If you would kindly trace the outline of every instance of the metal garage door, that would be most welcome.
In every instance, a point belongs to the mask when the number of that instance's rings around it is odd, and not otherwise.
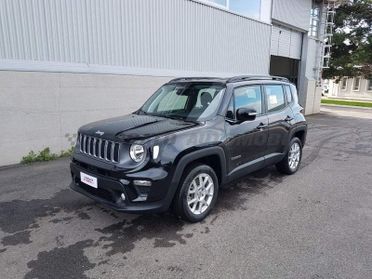
[[[294,59],[301,59],[302,37],[302,33],[297,31],[292,30],[279,26],[272,26],[271,49],[271,55],[291,58]]]

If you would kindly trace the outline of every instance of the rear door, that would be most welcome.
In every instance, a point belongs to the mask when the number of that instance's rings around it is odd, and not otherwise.
[[[281,84],[269,84],[264,86],[265,95],[266,101],[266,108],[268,119],[269,130],[268,131],[268,136],[267,153],[269,157],[278,155],[285,152],[289,141],[289,135],[290,129],[293,123],[293,112],[288,104],[286,96],[285,87]]]
[[[268,137],[268,119],[266,115],[264,115],[264,99],[261,86],[259,85],[249,85],[236,88],[235,87],[226,116],[226,131],[228,140],[226,144],[229,152],[228,164],[229,172],[231,172],[237,169],[251,166],[257,169],[263,166],[264,162],[264,156],[266,153],[266,148]],[[247,108],[254,109],[257,113],[256,119],[240,123],[236,121],[236,111],[240,108]]]

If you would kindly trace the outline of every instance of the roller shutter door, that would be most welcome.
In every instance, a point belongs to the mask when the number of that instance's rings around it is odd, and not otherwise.
[[[271,55],[285,57],[295,59],[301,59],[302,37],[303,33],[279,26],[272,26],[271,47]]]

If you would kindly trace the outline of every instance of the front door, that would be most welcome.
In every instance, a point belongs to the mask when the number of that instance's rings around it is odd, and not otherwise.
[[[261,168],[264,164],[264,156],[266,155],[266,151],[268,136],[268,120],[267,116],[263,114],[263,95],[260,85],[249,85],[235,88],[233,94],[226,117],[226,131],[228,139],[226,143],[229,154],[228,157],[228,166],[229,174],[238,171],[236,170],[247,171],[252,171]],[[236,118],[236,111],[240,108],[247,108],[255,110],[258,113],[255,119],[239,123]]]

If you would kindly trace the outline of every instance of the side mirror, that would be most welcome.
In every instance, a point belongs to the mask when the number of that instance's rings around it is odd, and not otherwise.
[[[250,121],[255,120],[255,119],[257,115],[258,114],[256,110],[247,108],[241,108],[237,110],[237,119],[239,122]]]

